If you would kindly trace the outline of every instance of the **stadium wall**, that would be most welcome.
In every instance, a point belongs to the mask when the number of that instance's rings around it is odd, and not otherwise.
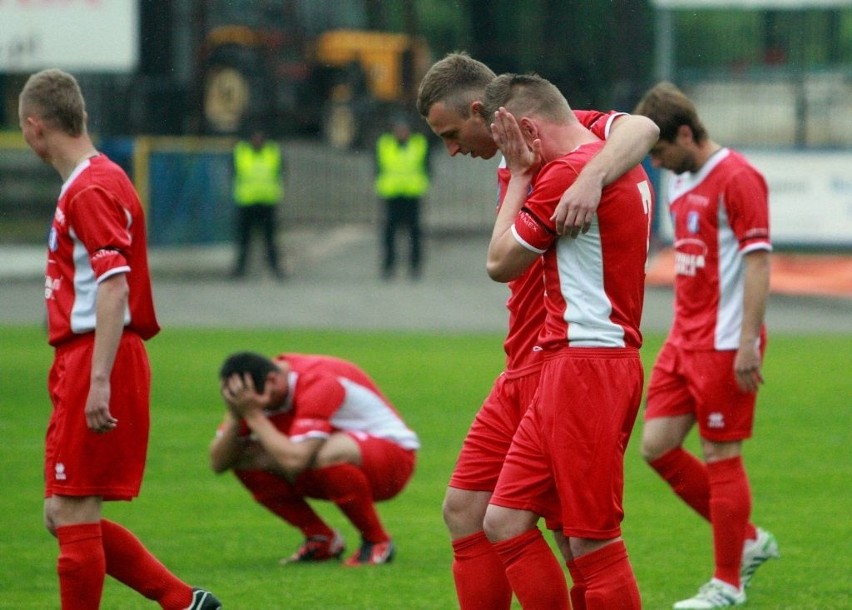
[[[98,147],[125,168],[134,180],[148,214],[150,242],[155,246],[225,243],[232,237],[233,209],[231,198],[231,141],[226,139],[141,137],[99,140]],[[852,151],[744,148],[744,152],[765,175],[769,183],[774,242],[781,247],[852,251],[852,183],[848,170],[852,165]],[[378,229],[382,210],[373,192],[373,161],[370,153],[336,151],[316,142],[288,141],[282,143],[287,174],[284,202],[280,212],[284,231],[289,227],[357,225]],[[487,161],[450,157],[436,148],[433,157],[433,186],[423,205],[424,225],[429,233],[488,233],[493,223],[496,203],[495,160]],[[52,169],[40,163],[23,143],[18,133],[0,135],[0,216],[3,242],[38,243],[43,239],[60,185]],[[658,205],[655,233],[662,243],[671,239],[664,205]],[[649,168],[662,202],[665,187],[657,173]]]

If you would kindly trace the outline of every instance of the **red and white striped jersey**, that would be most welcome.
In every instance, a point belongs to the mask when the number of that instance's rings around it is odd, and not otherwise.
[[[367,374],[357,366],[347,361],[329,356],[286,353],[275,358],[275,362],[286,363],[290,370],[288,378],[289,392],[284,404],[268,415],[277,428],[295,441],[308,438],[327,438],[331,433],[341,431],[366,434],[393,442],[406,449],[418,449],[420,445],[417,435],[407,426],[400,415]]]
[[[521,276],[508,283],[510,294],[506,304],[509,314],[509,329],[504,344],[504,350],[507,356],[507,371],[519,370],[539,361],[540,352],[536,348],[545,318],[545,313],[541,259],[537,259]],[[575,110],[574,113],[582,124],[599,138],[605,140],[615,119],[624,113]],[[503,159],[497,172],[498,186],[498,209],[504,197],[511,176]]]
[[[96,300],[98,283],[116,274],[126,273],[129,289],[129,300],[125,318],[125,327],[138,333],[144,340],[154,336],[159,330],[154,308],[147,255],[146,227],[142,206],[130,180],[120,167],[101,154],[81,163],[63,184],[48,239],[48,253],[45,277],[45,296],[48,315],[49,343],[56,346],[78,335],[94,331],[96,322]]]
[[[642,166],[636,166],[604,189],[595,218],[589,231],[574,238],[558,236],[551,217],[563,193],[574,181],[584,166],[603,146],[603,141],[582,145],[574,151],[545,165],[536,178],[530,195],[511,229],[519,244],[543,255],[546,319],[539,340],[541,349],[559,349],[563,347],[622,347],[639,348],[642,343],[640,326],[644,295],[644,284],[653,197],[653,190]]]
[[[685,348],[700,350],[727,350],[738,349],[743,309],[743,254],[755,250],[770,250],[768,191],[764,177],[739,153],[723,147],[711,157],[698,172],[677,175],[670,181],[667,198],[673,227],[676,271],[674,287],[675,301],[675,314],[669,340]]]

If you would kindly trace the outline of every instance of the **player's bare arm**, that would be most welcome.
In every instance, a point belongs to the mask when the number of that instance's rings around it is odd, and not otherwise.
[[[763,383],[759,345],[760,330],[763,323],[769,292],[770,264],[770,254],[768,250],[758,250],[744,254],[744,278],[743,315],[739,347],[734,364],[736,379],[741,391],[753,393],[758,390],[759,385]]]
[[[602,189],[641,162],[659,138],[659,129],[655,123],[646,117],[639,115],[621,115],[614,120],[609,136],[603,148],[583,169],[574,182],[563,194],[551,219],[555,221],[556,230],[561,235],[566,235],[574,238],[588,231],[600,201]]]
[[[512,233],[511,228],[525,200],[534,175],[540,165],[541,155],[541,141],[535,138],[531,144],[527,142],[515,117],[501,107],[495,114],[495,119],[491,126],[494,139],[506,159],[507,166],[511,172],[511,176],[504,199],[497,216],[489,245],[486,268],[490,278],[499,282],[508,282],[520,276],[539,255],[531,251],[519,244]]]
[[[273,460],[278,471],[291,480],[304,470],[312,467],[318,451],[325,441],[321,439],[306,439],[296,443],[279,431],[265,414],[264,409],[272,405],[273,384],[268,381],[265,386],[263,395],[256,391],[251,375],[234,374],[223,382],[223,393],[232,412],[243,419],[254,434],[260,444]]]
[[[317,454],[324,443],[325,439],[305,439],[295,443],[286,435],[280,432],[261,410],[253,410],[246,413],[245,421],[266,453],[273,459],[274,469],[291,481],[303,471],[313,467]]]
[[[96,301],[96,326],[91,368],[90,386],[85,409],[87,424],[92,431],[99,433],[105,433],[115,429],[119,422],[111,413],[109,407],[111,393],[110,378],[118,347],[124,327],[124,316],[127,305],[129,290],[125,274],[118,273],[102,281],[98,286]]]
[[[223,421],[209,447],[209,453],[211,469],[218,475],[231,469],[251,469],[253,461],[248,458],[250,440],[240,435],[240,420],[228,410]]]

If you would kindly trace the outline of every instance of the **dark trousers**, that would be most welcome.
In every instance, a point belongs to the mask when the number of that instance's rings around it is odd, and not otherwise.
[[[397,197],[384,200],[385,210],[383,237],[383,251],[382,272],[386,277],[392,274],[396,263],[396,234],[399,228],[405,227],[408,231],[410,251],[409,260],[409,266],[412,276],[418,276],[421,270],[422,254],[420,216],[420,198]]]
[[[279,258],[276,242],[277,228],[276,205],[257,204],[253,205],[236,205],[237,216],[236,235],[237,249],[237,259],[234,271],[235,275],[245,275],[250,243],[255,229],[260,230],[265,243],[266,257],[269,267],[276,275],[280,275]]]

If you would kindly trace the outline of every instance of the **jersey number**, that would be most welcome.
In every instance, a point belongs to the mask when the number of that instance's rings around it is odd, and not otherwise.
[[[646,242],[646,272],[648,263],[647,256],[650,247],[651,227],[651,210],[653,198],[651,186],[647,180],[644,180],[636,184],[641,197],[644,211],[647,219]]]

